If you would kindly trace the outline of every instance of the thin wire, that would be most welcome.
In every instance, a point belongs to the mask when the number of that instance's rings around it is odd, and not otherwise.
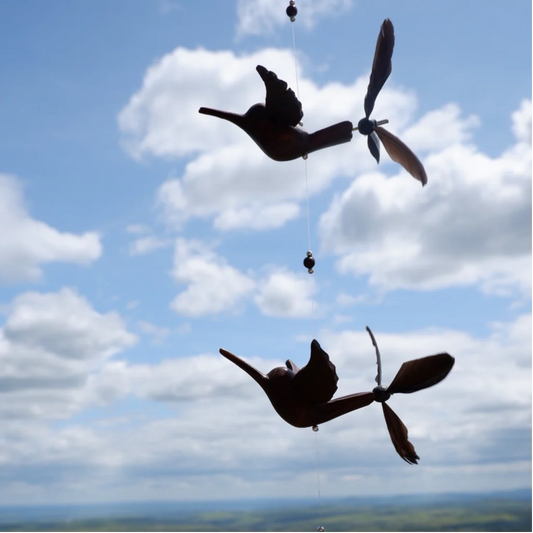
[[[309,197],[308,170],[307,161],[307,157],[305,157],[304,160],[306,191],[307,220],[308,250],[312,251],[311,244],[310,216]],[[293,48],[293,52],[295,72],[297,95],[298,99],[300,99],[299,83],[298,66],[296,47],[295,33],[294,28],[294,22],[291,25],[292,32]]]
[[[311,241],[310,218],[309,195],[308,175],[308,171],[307,160],[304,160],[305,170],[306,193],[307,213],[307,222],[308,244],[308,250],[312,250],[311,245]]]
[[[320,468],[319,449],[319,445],[318,440],[315,440],[316,455],[317,471],[317,484],[318,502],[318,506],[319,526],[322,527],[322,509],[321,496],[320,473]],[[319,439],[317,431],[317,435],[316,439]]]
[[[293,46],[293,54],[295,67],[296,81],[297,97],[300,98],[299,85],[298,67],[297,62],[297,57],[295,39],[294,23],[291,23],[292,34]]]
[[[319,446],[318,440],[315,440],[316,459],[317,481],[318,509],[319,525],[320,523],[319,531],[323,531],[322,522],[322,507],[321,498],[320,469]],[[307,220],[308,251],[311,251],[311,240],[309,194],[309,183],[308,176],[307,155],[304,159],[306,194]],[[296,84],[296,91],[298,99],[300,99],[298,67],[294,26],[294,23],[291,23],[293,46],[293,53],[295,70]],[[314,300],[311,296],[311,308],[312,326],[313,340],[315,337],[315,323]],[[313,283],[313,279],[310,279],[310,283]]]

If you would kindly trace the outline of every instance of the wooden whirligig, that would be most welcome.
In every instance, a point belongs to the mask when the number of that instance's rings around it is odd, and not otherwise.
[[[391,159],[400,164],[424,186],[427,182],[427,175],[421,162],[411,150],[397,137],[381,127],[389,120],[376,121],[370,118],[376,99],[392,70],[392,56],[395,40],[393,23],[387,18],[381,27],[376,46],[370,79],[364,103],[365,117],[359,121],[358,126],[354,128],[352,122],[344,121],[310,134],[298,126],[303,117],[302,105],[294,93],[283,80],[279,79],[275,73],[260,65],[255,67],[266,86],[266,104],[259,103],[252,106],[244,115],[203,107],[199,108],[199,113],[213,116],[230,121],[242,129],[251,137],[267,156],[277,161],[288,161],[302,157],[306,158],[309,153],[351,141],[353,131],[358,130],[363,135],[368,136],[368,148],[378,163],[380,158],[380,139]],[[293,5],[288,8],[287,14],[293,19],[296,13],[291,16],[288,9],[297,9]]]
[[[332,399],[337,389],[338,376],[334,365],[316,340],[312,340],[310,361],[303,368],[299,368],[290,360],[286,360],[286,367],[276,367],[266,375],[239,357],[224,349],[220,349],[220,353],[251,376],[262,388],[279,416],[288,423],[299,428],[312,427],[316,430],[318,425],[366,406],[375,401],[382,403],[383,410],[388,430],[394,446],[400,457],[409,463],[416,464],[419,458],[413,446],[408,440],[407,428],[389,406],[385,402],[395,393],[410,393],[430,387],[440,382],[447,376],[454,364],[454,358],[447,353],[443,353],[409,361],[403,364],[390,386],[386,388],[381,385],[381,358],[372,332],[367,328],[376,349],[378,372],[376,379],[378,386],[370,392],[357,393]]]

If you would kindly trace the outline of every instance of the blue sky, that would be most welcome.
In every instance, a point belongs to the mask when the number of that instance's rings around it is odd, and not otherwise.
[[[318,264],[311,278],[301,264],[308,248],[304,162],[271,162],[243,132],[226,122],[196,113],[200,105],[242,113],[264,98],[264,87],[254,67],[261,63],[296,88],[291,28],[282,1],[197,2],[121,0],[102,7],[90,1],[5,1],[0,4],[0,194],[2,225],[0,236],[0,354],[2,503],[37,503],[300,496],[316,495],[316,446],[320,453],[323,496],[375,493],[399,493],[493,490],[531,486],[531,5],[527,2],[360,2],[348,0],[300,1],[295,29],[304,128],[313,131],[342,120],[358,121],[363,116],[363,102],[379,26],[387,16],[394,22],[396,37],[392,74],[377,101],[373,117],[390,119],[389,125],[422,159],[430,180],[424,189],[384,154],[378,167],[357,133],[350,143],[311,154],[308,160],[311,243]],[[404,422],[421,459],[419,466],[406,465],[394,452],[379,408],[375,404],[322,426],[318,434],[286,425],[251,379],[217,353],[220,346],[248,359],[265,372],[290,358],[303,367],[314,335],[331,357],[340,378],[337,396],[372,389],[376,360],[364,326],[373,328],[384,359],[384,381],[389,383],[403,361],[447,350],[457,359],[451,375],[437,387],[389,402]]]

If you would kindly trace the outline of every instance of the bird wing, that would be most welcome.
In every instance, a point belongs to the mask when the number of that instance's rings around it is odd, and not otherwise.
[[[337,389],[337,383],[338,379],[335,366],[330,360],[328,354],[322,349],[317,341],[313,340],[311,344],[311,354],[309,362],[297,372],[293,379],[293,386],[299,393],[311,399],[315,404],[319,404],[327,402],[332,398]]]
[[[291,360],[289,358],[286,362],[286,367],[296,373],[301,369]]]
[[[266,100],[265,105],[268,116],[275,122],[282,125],[295,127],[300,122],[303,117],[302,105],[295,95],[294,91],[289,88],[286,82],[278,78],[274,72],[268,70],[259,64],[256,69],[265,84],[266,90]]]
[[[375,101],[384,84],[392,71],[392,64],[391,60],[395,41],[393,24],[388,18],[382,24],[376,45],[371,74],[366,96],[365,95],[364,108],[367,119],[373,111]]]
[[[410,464],[418,464],[417,461],[421,458],[417,455],[413,444],[408,441],[408,430],[401,420],[389,406],[384,401],[382,404],[383,412],[388,430],[393,444],[400,457]]]
[[[421,182],[423,186],[427,184],[427,174],[422,164],[415,154],[397,137],[380,126],[375,126],[374,131],[382,142],[391,159],[404,167],[413,177]]]
[[[455,360],[452,356],[446,353],[439,354],[413,360],[403,363],[400,369],[387,389],[388,393],[410,393],[430,387],[440,382],[446,377],[453,367]]]

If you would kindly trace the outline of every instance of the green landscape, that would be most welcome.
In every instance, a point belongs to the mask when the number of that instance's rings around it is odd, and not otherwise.
[[[219,502],[215,504],[192,504],[179,504],[167,503],[139,505],[135,504],[101,507],[34,507],[0,508],[0,531],[316,531],[319,526],[323,526],[327,532],[338,531],[532,531],[532,512],[530,492],[521,491],[520,497],[456,495],[427,498],[422,497],[378,498],[373,504],[370,498],[346,499],[323,503],[320,510],[314,505],[292,502],[283,504],[274,502],[241,503],[241,508],[234,508],[240,504]]]

